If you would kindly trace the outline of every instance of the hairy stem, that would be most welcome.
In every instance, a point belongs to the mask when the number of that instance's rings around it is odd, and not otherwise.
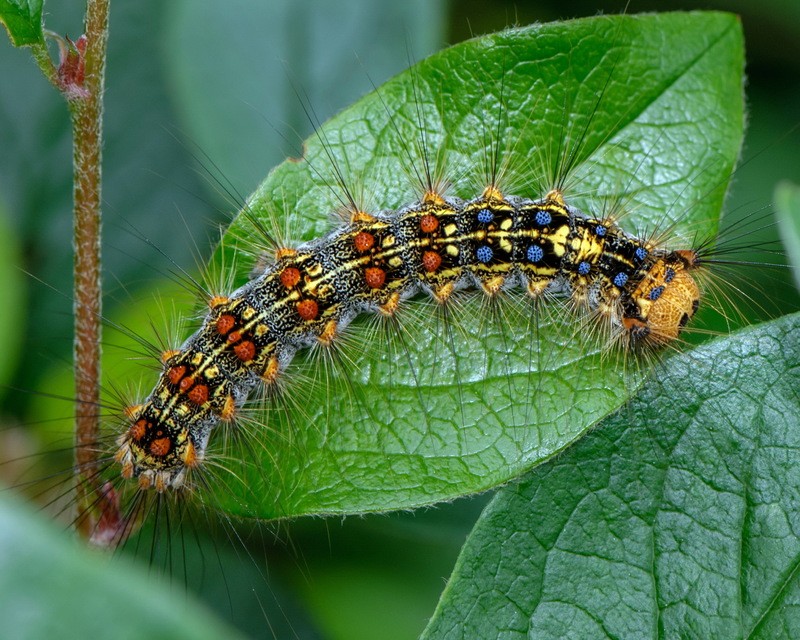
[[[74,356],[76,394],[76,461],[84,480],[95,477],[98,463],[100,357],[101,353],[101,279],[100,264],[102,120],[104,79],[108,32],[109,0],[88,0],[85,27],[86,44],[83,92],[71,95],[67,92],[73,127],[74,202],[74,307],[75,329]],[[78,482],[78,506],[82,514],[91,508],[93,482]],[[83,537],[90,537],[94,524],[90,517],[78,517],[78,530]]]
[[[36,63],[44,75],[53,86],[60,89],[57,70],[48,51],[47,46],[45,42],[37,43],[31,45],[31,52]]]

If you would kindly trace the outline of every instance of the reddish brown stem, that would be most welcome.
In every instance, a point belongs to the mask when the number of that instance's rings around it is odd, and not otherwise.
[[[82,92],[65,92],[69,102],[73,128],[74,200],[74,307],[75,329],[74,356],[76,394],[76,462],[81,473],[77,498],[80,511],[88,510],[93,500],[91,488],[96,484],[85,480],[95,477],[98,464],[100,355],[101,351],[101,281],[100,264],[102,119],[104,78],[108,30],[109,0],[88,0],[85,27],[86,44]],[[80,535],[90,538],[94,524],[92,517],[78,518]]]

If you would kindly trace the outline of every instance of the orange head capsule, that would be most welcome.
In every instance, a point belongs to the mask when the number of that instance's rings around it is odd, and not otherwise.
[[[695,251],[686,250],[672,252],[656,260],[652,265],[623,306],[622,324],[629,344],[633,347],[660,347],[677,339],[681,331],[693,316],[699,306],[700,298],[700,289],[690,271],[698,265],[698,257]]]

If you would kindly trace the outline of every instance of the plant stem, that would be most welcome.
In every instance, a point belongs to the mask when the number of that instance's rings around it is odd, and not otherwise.
[[[74,96],[67,95],[71,113],[73,132],[74,204],[74,307],[75,329],[74,355],[76,403],[75,417],[76,462],[84,481],[78,483],[78,507],[82,515],[92,508],[94,483],[87,480],[96,477],[97,467],[99,426],[101,331],[101,279],[100,264],[102,119],[104,79],[108,32],[109,0],[88,0],[85,27],[86,37],[84,95]],[[87,538],[91,535],[94,524],[92,517],[78,517],[78,533]]]
[[[44,75],[53,86],[60,90],[58,79],[57,69],[53,63],[45,43],[42,42],[31,45],[31,51],[34,59],[40,69]]]

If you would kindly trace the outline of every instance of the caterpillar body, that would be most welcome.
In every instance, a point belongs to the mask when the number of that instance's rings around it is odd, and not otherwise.
[[[132,425],[120,439],[117,457],[124,478],[138,478],[140,488],[161,491],[182,486],[187,470],[202,463],[210,433],[220,420],[231,420],[256,383],[274,384],[298,349],[316,344],[330,345],[358,313],[371,311],[391,316],[404,300],[423,290],[443,305],[458,290],[474,286],[492,297],[511,287],[522,285],[533,299],[560,290],[611,330],[612,337],[630,349],[656,348],[674,341],[698,308],[701,292],[691,273],[702,261],[696,250],[667,251],[625,233],[613,220],[589,217],[567,205],[557,190],[538,201],[505,195],[491,186],[479,198],[466,202],[433,192],[401,211],[378,214],[355,211],[349,225],[312,244],[278,251],[275,265],[227,297],[215,298],[202,328],[176,352],[164,354],[165,370],[145,404],[132,410]]]

